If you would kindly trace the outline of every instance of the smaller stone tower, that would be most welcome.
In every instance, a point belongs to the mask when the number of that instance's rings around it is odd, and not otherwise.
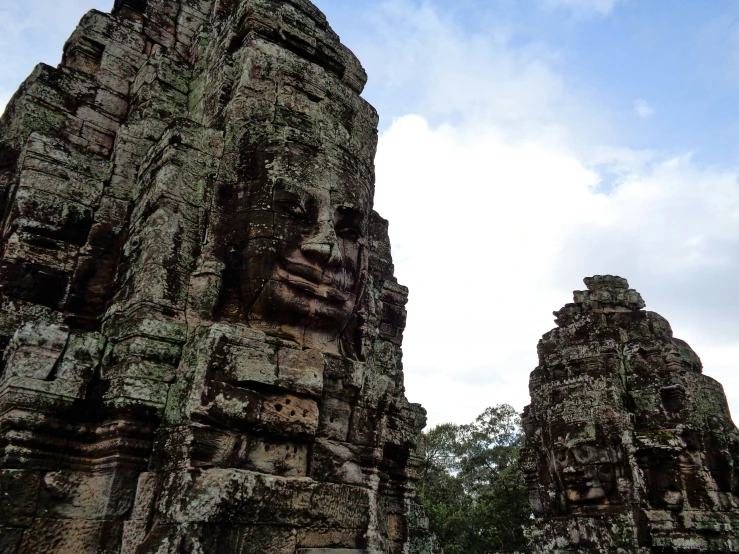
[[[555,312],[557,328],[544,335],[538,346],[539,366],[532,372],[530,382],[531,404],[523,411],[526,444],[521,457],[535,519],[528,531],[532,552],[630,553],[739,552],[739,539],[733,538],[739,522],[739,433],[732,421],[721,384],[703,374],[700,360],[687,343],[674,337],[669,323],[660,315],[644,310],[644,300],[622,277],[596,276],[584,279],[588,290],[574,292],[574,302]]]

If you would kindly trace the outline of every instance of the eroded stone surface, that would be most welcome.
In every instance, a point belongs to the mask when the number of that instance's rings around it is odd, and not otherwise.
[[[538,346],[539,365],[530,376],[531,403],[524,412],[526,443],[521,459],[536,519],[529,530],[532,551],[600,553],[739,552],[736,529],[739,524],[739,434],[731,419],[721,384],[702,374],[702,363],[686,342],[674,338],[670,324],[658,314],[644,310],[645,303],[622,277],[596,276],[584,280],[588,290],[574,292],[574,302],[555,312],[557,328],[544,335]]]
[[[0,551],[11,553],[251,553],[256,554],[429,553],[435,550],[414,492],[424,410],[404,397],[400,349],[408,290],[394,280],[386,222],[372,210],[378,114],[359,96],[367,78],[359,62],[341,43],[320,12],[307,0],[116,0],[111,14],[88,12],[67,42],[60,67],[38,66],[10,102],[0,122],[0,202],[3,215],[0,260]]]

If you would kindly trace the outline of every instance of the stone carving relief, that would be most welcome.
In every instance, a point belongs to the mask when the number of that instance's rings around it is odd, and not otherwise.
[[[336,169],[330,166],[326,157],[309,146],[290,143],[282,145],[260,145],[254,150],[242,152],[238,184],[223,191],[220,200],[228,214],[218,236],[227,254],[224,261],[230,278],[231,298],[226,298],[220,313],[249,323],[251,327],[294,340],[306,346],[337,353],[349,347],[348,355],[352,355],[351,345],[341,342],[366,284],[368,257],[368,230],[372,193],[370,184],[335,178]],[[239,219],[244,221],[243,226],[234,225]]]
[[[588,506],[603,506],[621,503],[617,488],[617,479],[623,476],[623,456],[620,448],[608,445],[607,437],[590,425],[584,424],[566,427],[564,436],[556,437],[552,451],[555,470],[563,495],[563,504],[571,511],[586,510]]]

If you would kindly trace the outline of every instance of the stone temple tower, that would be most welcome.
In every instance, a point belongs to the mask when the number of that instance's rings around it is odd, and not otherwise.
[[[425,411],[405,399],[400,352],[408,291],[394,279],[386,223],[373,209],[377,114],[360,96],[367,76],[354,55],[342,45],[321,12],[306,0],[116,0],[111,14],[88,12],[67,43],[58,69],[40,64],[11,100],[0,122],[0,349],[0,553],[241,554],[418,554],[433,551],[414,486]]]
[[[674,338],[669,323],[657,313],[645,311],[643,299],[621,277],[597,276],[585,279],[588,291],[575,292],[574,302],[555,312],[557,328],[546,334],[538,344],[539,365],[530,376],[531,405],[523,412],[526,441],[521,460],[535,517],[528,532],[533,553],[567,552],[617,554],[739,552],[739,434],[731,419],[721,384],[703,374],[700,359],[684,341]]]

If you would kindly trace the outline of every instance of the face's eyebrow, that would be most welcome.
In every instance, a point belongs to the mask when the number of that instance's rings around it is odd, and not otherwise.
[[[355,219],[359,221],[364,220],[366,215],[364,211],[360,209],[353,206],[338,206],[335,211],[338,216],[342,218],[349,219]]]
[[[301,204],[307,213],[313,214],[315,216],[319,210],[320,203],[315,194],[305,187],[298,186],[282,180],[278,180],[275,184],[273,191],[273,202],[295,202]]]
[[[336,207],[336,212],[343,217],[357,217],[364,218],[365,215],[364,211],[352,205],[345,205]]]
[[[296,191],[291,190],[286,188],[278,186],[274,188],[274,193],[273,195],[275,200],[294,200],[303,201],[303,195]]]

